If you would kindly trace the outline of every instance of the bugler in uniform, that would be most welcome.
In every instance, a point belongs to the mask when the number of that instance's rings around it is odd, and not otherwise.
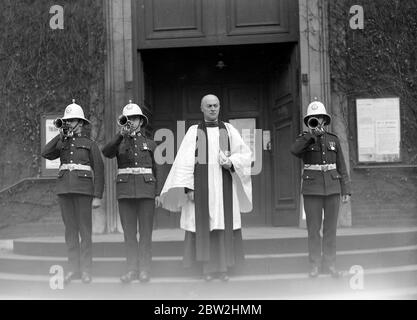
[[[64,282],[68,283],[72,280],[81,277],[84,283],[91,283],[92,251],[92,206],[99,207],[104,187],[104,166],[100,151],[96,143],[89,138],[82,130],[84,125],[89,124],[81,107],[74,102],[67,106],[63,118],[55,120],[55,125],[60,128],[60,133],[47,144],[42,152],[42,157],[51,160],[60,158],[60,164],[56,188],[60,207],[65,227],[65,239],[68,251],[69,272],[65,276]],[[78,239],[81,235],[81,245]]]
[[[330,272],[333,277],[337,278],[341,274],[335,269],[336,247],[336,232],[341,193],[343,202],[349,201],[350,191],[350,183],[342,150],[337,136],[324,130],[324,126],[330,124],[331,118],[327,113],[324,105],[317,100],[308,105],[307,114],[304,118],[304,123],[310,128],[310,132],[304,132],[298,136],[291,148],[292,153],[303,160],[304,166],[302,178],[302,191],[307,222],[308,236],[309,260],[311,264],[310,277],[317,277],[321,268]],[[320,231],[322,223],[322,215],[324,209],[323,232],[323,241],[321,238]]]
[[[127,273],[121,276],[121,282],[128,283],[138,278],[142,283],[150,280],[152,230],[155,205],[155,196],[160,194],[160,186],[158,176],[158,168],[154,159],[154,151],[157,145],[153,140],[146,137],[140,130],[148,124],[148,119],[142,112],[139,106],[130,102],[123,108],[123,114],[119,118],[119,123],[122,127],[120,131],[102,150],[105,157],[112,158],[117,157],[118,171],[116,182],[116,189],[122,226],[124,231],[124,237],[127,253]],[[137,234],[137,228],[138,220],[140,238],[138,247]]]

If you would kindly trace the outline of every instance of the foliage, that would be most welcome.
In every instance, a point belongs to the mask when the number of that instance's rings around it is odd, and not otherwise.
[[[47,216],[54,216],[59,210],[58,204],[56,200],[55,187],[55,183],[45,180],[39,181],[26,181],[0,194],[0,228],[5,227],[23,222],[29,222],[36,221],[41,218]]]
[[[347,109],[344,113],[349,123],[351,165],[356,163],[356,150],[354,140],[356,127],[355,122],[355,98],[375,97],[400,97],[401,127],[401,156],[404,164],[417,164],[417,57],[416,53],[417,43],[417,2],[406,0],[380,0],[359,2],[351,0],[329,1],[329,48],[332,90],[345,98]],[[416,216],[417,200],[417,182],[414,169],[387,168],[387,169],[352,170],[354,199],[352,206],[357,215],[382,217],[384,209],[390,211],[392,216]],[[352,16],[349,12],[350,7],[358,4],[362,6],[364,11],[364,30],[350,29],[349,20]]]
[[[0,187],[10,184],[24,177],[38,175],[41,165],[40,150],[41,146],[40,127],[41,116],[45,114],[55,114],[62,115],[65,107],[74,98],[83,108],[86,115],[92,122],[91,131],[95,139],[102,139],[103,133],[102,122],[104,103],[104,68],[105,46],[105,24],[102,0],[86,1],[75,1],[67,0],[58,2],[45,0],[1,0],[0,5],[0,76],[2,80],[0,84],[0,123],[2,130],[0,141],[4,151],[0,154]],[[64,8],[64,29],[52,30],[48,24],[53,14],[49,13],[50,7],[57,4]]]
[[[416,53],[417,43],[417,2],[405,0],[388,0],[366,1],[362,3],[364,14],[364,30],[352,30],[349,25],[349,8],[358,3],[351,0],[330,1],[329,9],[330,22],[329,26],[330,34],[330,53],[331,75],[333,90],[341,91],[347,96],[350,107],[354,108],[354,99],[362,97],[385,97],[396,96],[400,97],[402,120],[401,124],[403,141],[402,150],[403,160],[407,163],[417,163],[417,145],[415,141],[417,137],[417,57]]]

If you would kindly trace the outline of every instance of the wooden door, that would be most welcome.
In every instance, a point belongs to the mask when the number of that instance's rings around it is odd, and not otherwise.
[[[299,203],[300,179],[299,160],[290,153],[290,147],[299,131],[299,112],[298,65],[297,46],[294,46],[287,56],[276,66],[272,76],[271,87],[272,96],[271,107],[272,134],[273,182],[274,195],[273,199],[272,220],[273,225],[282,226],[293,226],[298,225],[299,217]]]
[[[299,36],[298,29],[298,1],[290,0],[133,0],[134,19],[133,24],[136,45],[136,49],[201,46],[260,43],[273,43],[297,41]]]

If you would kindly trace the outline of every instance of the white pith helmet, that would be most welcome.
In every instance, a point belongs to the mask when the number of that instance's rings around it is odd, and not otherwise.
[[[148,119],[146,115],[144,115],[141,109],[137,104],[133,103],[132,104],[132,100],[129,100],[129,104],[126,105],[123,109],[123,110],[122,114],[125,116],[132,116],[136,115],[141,117],[144,119],[144,123],[143,126],[146,126],[148,123]]]
[[[326,109],[323,103],[317,100],[310,103],[307,108],[307,113],[304,118],[304,122],[307,127],[308,125],[308,119],[313,116],[318,116],[320,115],[324,117],[324,125],[329,125],[331,121],[331,117],[328,113],[327,115]]]
[[[88,123],[90,123],[90,121],[85,118],[83,110],[81,106],[77,104],[75,104],[75,99],[72,99],[72,104],[69,105],[65,108],[64,115],[62,118],[63,120],[70,119],[80,119],[85,121]]]

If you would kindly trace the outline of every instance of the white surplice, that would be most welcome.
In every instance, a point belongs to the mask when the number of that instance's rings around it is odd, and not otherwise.
[[[195,232],[195,208],[194,201],[189,201],[184,191],[184,187],[194,190],[194,173],[197,125],[192,125],[185,135],[161,193],[161,200],[163,208],[175,212],[181,211],[180,225],[182,229],[189,231]],[[241,212],[250,212],[252,208],[251,161],[251,152],[248,146],[244,142],[236,129],[230,123],[225,123],[229,137],[231,154],[230,159],[233,164],[235,170],[232,174],[233,188],[233,230],[241,229]],[[209,201],[210,231],[217,229],[224,229],[223,194],[222,169],[219,163],[219,127],[207,127],[208,142],[208,171]]]

